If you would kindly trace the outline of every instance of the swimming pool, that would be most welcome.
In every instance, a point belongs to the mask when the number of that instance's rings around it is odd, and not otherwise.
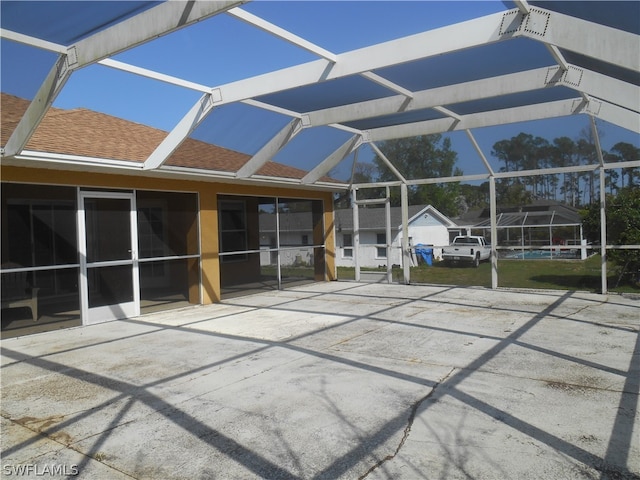
[[[503,255],[503,258],[508,259],[573,259],[578,258],[578,254],[576,250],[563,250],[559,251],[541,250],[528,250],[521,252],[511,252]]]

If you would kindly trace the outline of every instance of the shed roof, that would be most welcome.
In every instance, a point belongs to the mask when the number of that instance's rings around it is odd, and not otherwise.
[[[372,208],[359,208],[359,226],[360,230],[370,230],[381,231],[385,229],[386,225],[386,218],[385,209],[381,207],[374,207]],[[408,214],[409,224],[423,213],[428,212],[435,217],[445,226],[455,226],[454,222],[441,213],[431,205],[408,205]],[[353,213],[352,209],[335,209],[335,222],[337,230],[348,231],[353,231]],[[401,207],[390,207],[390,224],[392,228],[398,230],[402,228],[402,214]]]

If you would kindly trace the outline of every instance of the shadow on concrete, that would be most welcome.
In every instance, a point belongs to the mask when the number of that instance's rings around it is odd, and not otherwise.
[[[414,383],[429,388],[429,392],[413,404],[409,410],[398,413],[372,433],[366,434],[348,419],[328,396],[323,397],[333,414],[357,434],[360,441],[355,447],[315,473],[313,479],[332,479],[344,475],[364,460],[370,461],[372,467],[358,478],[364,478],[398,453],[410,429],[417,412],[423,412],[444,396],[450,396],[570,458],[601,471],[601,478],[640,478],[626,467],[632,442],[633,420],[637,415],[639,387],[637,359],[640,354],[640,340],[636,344],[629,371],[624,371],[527,343],[520,339],[543,319],[553,318],[574,321],[553,313],[574,293],[568,292],[559,297],[541,312],[536,314],[506,337],[495,337],[396,320],[381,319],[377,317],[403,305],[438,300],[438,294],[450,289],[444,288],[438,292],[416,298],[395,298],[390,306],[383,306],[374,312],[350,318],[282,341],[274,341],[258,338],[198,330],[196,325],[211,318],[176,326],[159,326],[142,318],[126,320],[152,329],[135,335],[77,347],[73,349],[89,349],[93,346],[134,337],[143,337],[167,330],[173,330],[225,339],[231,342],[247,342],[258,346],[242,353],[152,382],[140,385],[117,380],[47,359],[48,355],[32,356],[2,347],[2,354],[11,359],[112,390],[117,395],[102,404],[73,416],[39,433],[49,438],[72,424],[118,401],[127,401],[105,430],[95,440],[82,467],[95,455],[135,402],[142,402],[182,429],[262,478],[293,479],[297,476],[220,431],[209,426],[149,391],[152,387],[214,367],[242,359],[271,348],[286,349],[310,356]],[[456,388],[459,384],[512,344],[626,378],[606,455],[602,458]],[[300,340],[362,320],[373,320],[382,324],[388,323],[494,340],[495,344],[467,365],[437,382],[294,344]],[[239,300],[228,304],[245,307],[249,310],[284,309],[307,315],[328,313],[296,308],[297,299],[287,299],[267,307],[254,307]],[[402,439],[395,451],[382,458],[372,459],[372,451],[399,435]],[[35,436],[2,452],[3,456],[22,450],[39,439]],[[465,455],[450,452],[452,465],[465,473]],[[344,288],[329,295],[358,295],[359,284],[346,284]],[[306,299],[315,297],[320,299],[328,293],[311,293],[304,291]],[[299,465],[292,447],[286,446],[294,465]],[[524,316],[528,313],[514,307],[512,311]],[[469,308],[486,308],[469,302]],[[606,328],[621,328],[608,324]],[[415,471],[418,478],[423,474]]]

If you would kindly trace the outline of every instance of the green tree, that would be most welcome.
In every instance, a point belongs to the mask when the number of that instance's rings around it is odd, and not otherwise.
[[[548,141],[543,138],[522,132],[508,140],[502,140],[494,144],[491,154],[506,165],[500,171],[507,172],[514,171],[533,170],[544,168],[550,165],[552,154],[552,149]],[[534,175],[526,177],[517,177],[509,179],[502,179],[496,182],[497,201],[505,205],[509,205],[529,203],[533,198],[544,197],[549,189],[549,185],[545,184],[545,178],[538,175]]]
[[[635,161],[640,158],[640,149],[631,144],[624,142],[617,142],[612,148],[612,154],[616,156],[618,162]],[[640,180],[640,169],[636,168],[624,168],[622,171],[622,187],[625,187],[625,175],[627,179],[627,186],[632,186],[637,185]]]
[[[462,175],[462,171],[455,166],[457,159],[457,153],[451,149],[450,139],[437,134],[390,140],[381,143],[377,146],[385,156],[406,179],[423,179],[458,176]],[[446,215],[453,216],[458,215],[460,188],[457,182],[445,183],[414,185],[408,187],[409,204],[430,204]],[[380,157],[376,156],[374,160],[378,170],[378,181],[396,181],[397,177]],[[392,194],[392,204],[396,206],[400,204],[399,192],[395,191]]]
[[[377,172],[376,166],[370,163],[365,163],[359,162],[354,165],[351,181],[352,184],[365,184],[374,182]],[[351,189],[339,193],[334,196],[334,204],[335,208],[349,208],[351,205]],[[381,198],[384,192],[381,193],[379,188],[364,188],[358,190],[358,199],[375,198]]]
[[[606,212],[607,243],[614,245],[640,245],[640,187],[623,187],[616,196],[606,195]],[[608,258],[616,263],[618,270],[618,284],[624,277],[636,284],[640,282],[640,250],[622,249],[608,251]],[[586,238],[593,243],[600,243],[600,203],[591,203],[582,213],[583,219],[583,228]]]

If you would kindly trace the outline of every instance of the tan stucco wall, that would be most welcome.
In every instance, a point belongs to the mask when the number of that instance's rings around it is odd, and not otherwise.
[[[0,179],[4,182],[11,182],[103,188],[136,189],[199,193],[202,282],[202,303],[207,304],[220,301],[220,275],[217,198],[220,194],[237,195],[299,198],[324,200],[324,220],[326,251],[326,271],[325,280],[336,280],[334,224],[332,193],[284,187],[275,187],[256,185],[243,185],[141,176],[31,168],[26,168],[11,166],[0,166]]]

